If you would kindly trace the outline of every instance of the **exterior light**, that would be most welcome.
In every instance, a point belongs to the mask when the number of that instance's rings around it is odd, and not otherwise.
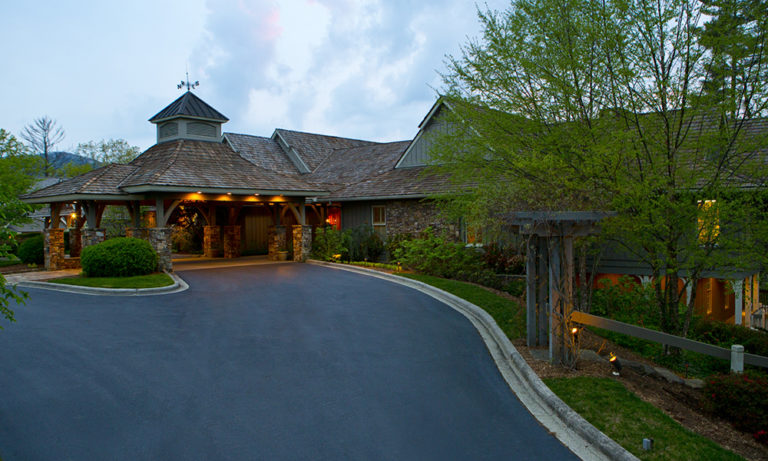
[[[574,335],[576,335],[577,334],[579,329],[576,327],[575,327],[571,329],[571,333]]]
[[[197,194],[202,194],[202,192],[200,191],[196,191]]]
[[[261,194],[257,193],[252,194],[255,196],[259,196]]]
[[[233,194],[231,192],[227,192],[227,195],[230,196]]]
[[[75,219],[76,217],[77,219],[77,213],[73,212],[72,214],[71,212],[71,218]]]
[[[619,376],[622,368],[622,366],[617,356],[612,353],[610,353],[610,357],[609,361],[612,366],[613,366],[614,370],[612,373],[615,376]]]

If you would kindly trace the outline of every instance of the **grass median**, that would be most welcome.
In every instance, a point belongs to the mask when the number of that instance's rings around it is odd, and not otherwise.
[[[172,285],[174,282],[173,278],[164,273],[155,273],[146,275],[126,277],[83,277],[81,276],[61,278],[49,280],[52,283],[89,287],[104,288],[115,288],[134,289],[163,287]]]

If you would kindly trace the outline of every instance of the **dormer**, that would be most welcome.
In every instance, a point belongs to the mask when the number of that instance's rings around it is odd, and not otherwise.
[[[188,91],[151,118],[149,121],[157,126],[157,144],[165,142],[182,139],[188,140],[217,142],[221,141],[222,132],[221,128],[222,124],[226,123],[229,119],[189,91]]]

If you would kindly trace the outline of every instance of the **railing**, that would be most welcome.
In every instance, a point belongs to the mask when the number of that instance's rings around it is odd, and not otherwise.
[[[743,371],[743,364],[753,365],[759,367],[768,368],[768,357],[745,353],[742,346],[735,345],[728,349],[673,335],[593,315],[578,311],[572,311],[571,320],[577,323],[593,326],[615,332],[642,339],[683,349],[730,361],[732,370]],[[741,359],[742,367],[738,366]]]

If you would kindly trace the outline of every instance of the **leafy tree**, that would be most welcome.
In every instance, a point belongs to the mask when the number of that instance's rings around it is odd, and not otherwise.
[[[96,142],[91,141],[87,143],[82,143],[77,146],[76,153],[103,164],[115,163],[124,164],[129,163],[138,156],[141,152],[139,147],[129,145],[124,139],[111,139],[107,141],[103,140]]]
[[[47,177],[51,175],[51,162],[49,156],[55,145],[62,141],[65,135],[63,129],[55,124],[57,123],[46,116],[34,120],[33,122],[25,127],[21,134],[21,138],[25,140],[28,144],[30,149],[35,153],[42,154],[43,158],[43,176]]]
[[[686,286],[694,286],[704,271],[713,269],[758,268],[765,264],[768,225],[762,217],[766,207],[765,174],[761,152],[768,148],[767,130],[761,128],[768,103],[765,80],[759,78],[767,63],[763,53],[754,54],[742,77],[728,82],[734,89],[728,98],[705,98],[707,81],[718,56],[706,47],[700,31],[707,18],[703,4],[693,0],[604,0],[599,2],[575,0],[515,0],[506,12],[479,11],[483,38],[469,41],[458,57],[449,56],[444,77],[446,100],[452,109],[442,115],[452,128],[434,142],[435,169],[450,174],[455,184],[454,192],[443,198],[449,209],[492,223],[494,213],[519,210],[612,210],[618,214],[602,223],[603,236],[650,267],[655,278],[654,291],[663,331],[686,334],[695,303],[695,289],[682,313],[679,308]],[[753,23],[758,49],[766,46],[765,22]],[[720,47],[740,37],[721,37]]]

